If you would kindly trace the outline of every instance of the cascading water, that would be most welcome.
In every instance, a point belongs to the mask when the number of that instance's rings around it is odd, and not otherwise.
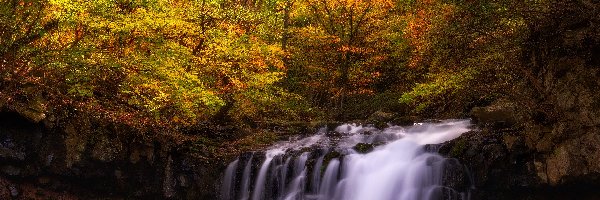
[[[227,168],[223,180],[223,182],[221,190],[221,196],[223,200],[232,200],[235,199],[231,196],[234,191],[233,190],[232,184],[235,183],[235,170],[237,167],[239,160],[240,159],[236,159],[236,160],[230,163]]]
[[[254,156],[252,153],[251,155],[245,166],[243,170],[242,178],[241,187],[239,191],[240,196],[239,197],[240,200],[246,200],[249,198],[249,194],[250,178],[251,168],[253,157]],[[233,184],[229,184],[231,188],[233,185]]]
[[[226,200],[261,200],[265,199],[272,200],[398,200],[469,199],[468,191],[458,192],[444,185],[445,166],[452,165],[454,169],[463,167],[455,160],[444,158],[425,146],[429,144],[438,144],[455,138],[468,131],[471,123],[467,120],[449,120],[438,123],[419,123],[408,127],[392,126],[382,130],[368,126],[364,127],[351,124],[345,124],[337,127],[334,132],[328,133],[324,128],[311,137],[276,144],[267,150],[261,163],[253,154],[249,159],[238,159],[229,164],[223,178],[221,199]],[[253,164],[256,171],[252,173]]]
[[[311,183],[313,183],[311,186],[311,192],[316,193],[318,193],[319,189],[319,185],[321,178],[321,169],[325,155],[325,154],[318,158],[313,168],[312,173],[312,178]]]

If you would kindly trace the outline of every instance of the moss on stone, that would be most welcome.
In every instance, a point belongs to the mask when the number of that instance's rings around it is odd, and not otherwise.
[[[354,150],[360,153],[367,153],[373,150],[375,146],[374,144],[366,143],[359,143],[353,147]]]
[[[461,155],[467,148],[467,141],[464,139],[460,139],[456,141],[454,146],[452,148],[450,152],[450,156],[453,157],[457,157]]]

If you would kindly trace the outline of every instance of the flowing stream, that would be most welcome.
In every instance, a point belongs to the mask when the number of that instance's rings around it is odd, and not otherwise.
[[[332,132],[323,127],[313,136],[277,143],[262,153],[246,153],[229,164],[223,176],[221,191],[221,200],[416,200],[451,199],[462,200],[469,199],[469,190],[460,192],[445,184],[445,180],[457,174],[456,169],[468,177],[468,171],[454,159],[447,159],[437,154],[435,145],[453,139],[470,130],[470,122],[466,120],[448,120],[435,123],[417,123],[409,127],[391,126],[382,130],[369,126],[346,124],[339,126]],[[449,173],[449,169],[455,170]]]

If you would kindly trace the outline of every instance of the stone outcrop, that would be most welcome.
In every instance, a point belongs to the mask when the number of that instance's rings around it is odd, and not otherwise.
[[[600,187],[600,106],[600,33],[600,3],[591,1],[558,1],[549,8],[549,15],[536,19],[532,19],[530,23],[531,33],[525,45],[521,75],[525,80],[515,87],[514,95],[504,100],[500,100],[487,107],[475,108],[471,114],[479,126],[479,130],[468,133],[442,147],[440,152],[457,158],[471,168],[476,188],[474,195],[475,199],[600,199],[600,195],[596,189]]]
[[[48,127],[41,122],[36,122],[15,113],[0,112],[0,199],[33,199],[42,197],[47,198],[67,199],[114,198],[157,199],[215,199],[222,165],[218,163],[209,163],[177,145],[174,141],[144,138],[123,128],[98,125],[84,117],[79,117],[63,126]]]
[[[524,116],[523,140],[527,147],[536,153],[535,170],[540,180],[552,186],[556,186],[585,181],[600,183],[600,168],[599,161],[600,149],[598,145],[600,141],[600,94],[598,90],[600,86],[600,24],[600,3],[584,1],[564,1],[552,8],[555,13],[540,20],[541,24],[534,28],[529,39],[530,44],[524,62],[535,73],[536,81],[530,81],[534,86],[527,90],[523,89],[524,98],[516,100],[519,105],[527,108],[520,115]]]

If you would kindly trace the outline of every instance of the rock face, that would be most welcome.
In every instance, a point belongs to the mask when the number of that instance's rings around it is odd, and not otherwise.
[[[600,199],[600,194],[597,190],[600,186],[600,119],[600,36],[600,3],[591,1],[559,1],[549,8],[552,14],[533,21],[528,41],[522,63],[524,67],[523,76],[526,80],[514,91],[515,95],[506,100],[496,102],[489,106],[474,109],[471,115],[479,124],[480,130],[468,133],[442,147],[440,152],[457,158],[471,168],[475,184],[474,199]]]
[[[20,198],[35,199],[37,191],[51,191],[38,195],[66,199],[77,197],[85,199],[96,198],[177,199],[216,199],[217,183],[222,170],[218,164],[211,164],[190,154],[174,145],[173,141],[145,140],[137,138],[135,134],[124,134],[118,132],[127,130],[116,127],[106,127],[96,126],[82,117],[70,122],[63,128],[49,128],[41,123],[37,123],[13,113],[0,113],[0,199]],[[64,191],[69,194],[55,192]]]
[[[537,80],[530,82],[536,87],[530,87],[529,91],[525,90],[525,97],[517,100],[520,105],[530,107],[520,114],[525,118],[523,140],[528,148],[537,153],[535,169],[541,181],[550,185],[556,186],[585,181],[596,183],[600,182],[600,148],[598,144],[600,140],[600,94],[598,90],[600,86],[600,33],[600,3],[583,1],[564,1],[552,8],[554,15],[543,19],[539,26],[534,28],[529,40],[530,44],[525,64],[530,67]]]
[[[457,139],[440,146],[439,152],[447,156],[456,158],[469,169],[473,185],[472,199],[559,199],[600,199],[600,194],[594,189],[600,187],[597,176],[592,174],[581,175],[580,172],[574,173],[564,166],[575,167],[573,162],[581,162],[576,164],[580,164],[589,159],[594,159],[598,152],[589,158],[571,158],[563,157],[558,159],[543,153],[538,152],[530,148],[523,142],[525,135],[522,130],[506,129],[500,129],[489,127],[483,127],[478,130],[466,133]],[[560,178],[558,183],[550,182],[547,177],[551,174],[550,170],[556,170],[568,175]],[[448,183],[452,185],[468,184],[472,182],[459,181]],[[552,162],[553,166],[545,165]],[[556,147],[560,152],[561,147]]]
[[[511,130],[491,132],[493,129],[484,129],[469,132],[454,140],[442,145],[439,150],[440,153],[447,156],[456,158],[469,169],[473,187],[472,194],[473,199],[523,199],[524,196],[514,191],[523,191],[530,190],[538,185],[540,181],[532,170],[533,162],[533,154],[527,150],[522,142],[517,142],[511,143],[505,142],[505,138],[517,137],[518,132],[510,131]],[[465,181],[460,183],[449,183],[452,184],[465,184]]]

